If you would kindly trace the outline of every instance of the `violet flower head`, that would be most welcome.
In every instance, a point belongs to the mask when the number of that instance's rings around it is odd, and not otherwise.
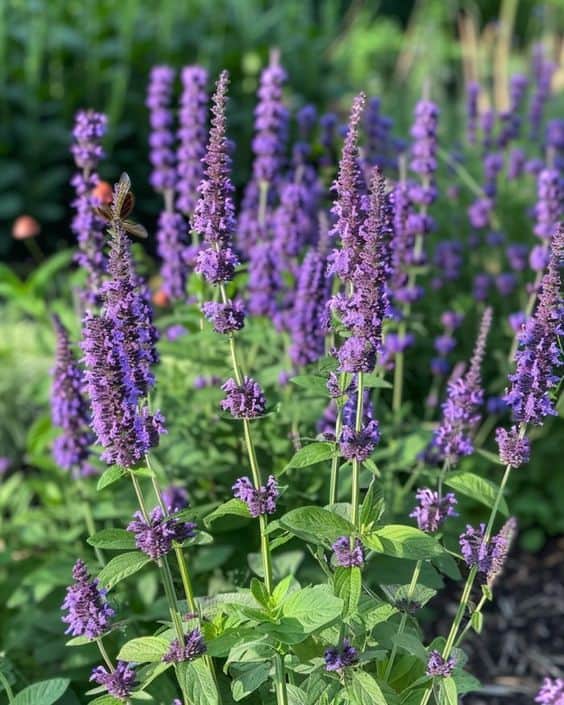
[[[248,477],[240,477],[234,484],[232,488],[234,493],[234,497],[239,499],[246,503],[250,514],[254,518],[266,514],[273,514],[276,510],[277,501],[279,496],[279,492],[278,485],[274,477],[270,475],[267,480],[266,484],[256,489]]]
[[[315,184],[311,187],[302,181],[298,182],[292,181],[280,186],[280,203],[272,216],[272,245],[283,260],[288,260],[299,255],[306,246],[314,243],[317,233],[317,194],[314,190]]]
[[[448,382],[447,398],[442,407],[442,418],[433,438],[432,445],[438,452],[440,459],[448,463],[449,467],[454,467],[462,456],[470,455],[473,451],[473,444],[470,434],[480,419],[479,409],[483,401],[483,393],[480,369],[484,357],[487,336],[491,326],[492,316],[491,308],[487,308],[483,315],[478,336],[468,371],[462,376]]]
[[[276,318],[279,306],[278,298],[282,287],[282,281],[281,274],[282,268],[279,255],[270,242],[259,242],[252,247],[249,253],[249,274],[248,285],[249,297],[248,306],[250,313],[256,316],[265,316]]]
[[[500,533],[492,537],[486,542],[485,537],[486,527],[484,523],[477,528],[467,525],[465,530],[460,536],[459,542],[462,555],[467,565],[471,568],[475,567],[480,575],[485,579],[494,571],[498,569],[500,562],[507,556],[508,544],[507,537]]]
[[[161,212],[158,223],[157,234],[157,251],[162,262],[160,271],[162,279],[162,289],[171,301],[186,299],[186,285],[188,273],[188,262],[190,251],[190,246],[187,235],[188,229],[186,222],[180,213],[165,211]]]
[[[240,385],[232,378],[228,379],[222,386],[222,390],[226,392],[226,398],[221,401],[220,405],[223,410],[229,412],[234,418],[245,419],[252,419],[260,416],[264,414],[266,407],[266,400],[261,387],[255,380],[246,376]]]
[[[527,437],[521,437],[516,426],[513,426],[509,431],[501,427],[497,428],[495,436],[499,451],[499,457],[502,464],[517,468],[529,462],[530,456],[530,443]]]
[[[550,395],[558,380],[554,370],[562,365],[563,359],[558,344],[558,336],[563,333],[563,306],[561,290],[560,264],[564,247],[564,226],[561,225],[551,242],[550,259],[548,268],[542,279],[537,307],[534,314],[528,319],[518,336],[519,346],[515,354],[516,371],[509,376],[509,384],[504,399],[511,408],[514,422],[542,425],[545,416],[557,414],[554,403]]]
[[[186,661],[192,661],[206,652],[207,648],[202,634],[199,629],[194,629],[184,636],[184,644],[181,644],[176,638],[172,641],[169,648],[161,660],[166,663],[178,663]]]
[[[420,175],[422,181],[422,185],[411,189],[411,196],[414,201],[429,205],[436,198],[436,190],[433,184],[433,175],[437,168],[437,134],[439,110],[436,104],[428,100],[420,100],[415,107],[415,118],[410,133],[413,138],[410,167],[413,172]]]
[[[245,308],[242,301],[236,300],[228,303],[212,302],[207,302],[202,305],[202,311],[207,320],[211,322],[215,332],[222,334],[228,334],[240,330],[244,327],[245,319]]]
[[[399,182],[391,193],[390,197],[393,210],[393,236],[391,242],[391,275],[389,285],[393,302],[404,303],[413,302],[412,288],[409,283],[409,268],[412,263],[412,259],[416,234],[413,229],[409,226],[410,218],[413,214],[413,206],[409,194],[409,185],[404,182]]]
[[[369,167],[378,166],[383,169],[394,164],[393,156],[390,152],[390,147],[394,145],[391,136],[391,129],[393,124],[391,119],[382,114],[380,99],[377,97],[373,97],[368,100],[364,120],[364,128],[366,139],[364,147],[364,154],[366,163]]]
[[[149,143],[150,149],[150,160],[152,167],[150,182],[154,189],[158,191],[167,191],[175,188],[177,176],[175,166],[173,120],[173,113],[170,106],[175,74],[173,69],[167,66],[154,66],[151,71],[149,81],[146,100],[146,105],[149,110],[151,131]]]
[[[179,127],[177,132],[178,146],[176,158],[177,162],[177,191],[176,208],[189,218],[193,214],[198,198],[198,187],[203,177],[203,160],[206,153],[208,97],[206,87],[208,80],[207,70],[199,66],[185,66],[181,72],[182,93],[180,99],[180,107],[178,115]]]
[[[426,674],[431,677],[449,677],[453,672],[456,665],[456,660],[453,656],[445,660],[438,650],[432,650],[429,654],[427,663]]]
[[[107,591],[98,587],[98,580],[91,577],[83,561],[78,559],[73,567],[72,574],[75,583],[67,588],[66,595],[61,608],[67,612],[61,620],[69,626],[64,633],[74,636],[85,636],[91,640],[99,638],[109,627],[111,620],[115,613],[106,600]]]
[[[421,488],[417,490],[416,497],[419,503],[408,516],[415,518],[419,529],[429,533],[434,533],[438,531],[440,527],[447,518],[451,516],[459,516],[454,508],[457,503],[457,499],[453,493],[448,493],[441,497],[438,492],[427,488]]]
[[[53,383],[51,395],[51,409],[53,425],[61,429],[63,433],[53,442],[53,457],[59,466],[77,476],[85,476],[94,473],[94,468],[89,464],[90,447],[94,441],[94,436],[89,428],[90,416],[88,405],[83,393],[84,382],[82,373],[73,354],[68,334],[58,316],[52,316],[57,338],[55,366],[53,372]]]
[[[373,452],[380,439],[379,425],[376,420],[371,420],[358,431],[351,426],[345,425],[338,440],[340,452],[343,457],[348,460],[355,460],[359,462],[365,461]]]
[[[128,524],[127,530],[135,534],[135,540],[137,548],[156,561],[166,554],[171,550],[173,542],[181,542],[195,535],[196,524],[189,522],[182,522],[168,516],[164,516],[161,507],[154,507],[146,519],[140,511],[134,513],[134,520]]]
[[[537,189],[537,202],[535,209],[536,223],[534,229],[535,235],[544,240],[551,240],[558,222],[563,213],[564,199],[564,195],[560,173],[555,169],[544,169],[538,174]]]
[[[515,517],[509,517],[502,527],[497,535],[490,541],[493,543],[492,552],[492,564],[486,576],[486,583],[491,588],[502,573],[512,544],[517,533],[518,525]]]
[[[359,659],[358,652],[356,648],[352,646],[349,640],[344,638],[341,647],[331,647],[326,650],[324,655],[325,665],[325,670],[329,672],[341,672],[357,663]]]
[[[564,679],[560,678],[547,678],[544,679],[543,684],[535,698],[535,702],[541,705],[564,705]]]
[[[364,564],[364,553],[363,546],[360,539],[356,538],[351,542],[351,538],[347,536],[341,536],[332,544],[333,554],[335,562],[338,566],[349,568],[352,567],[362,567]]]
[[[162,490],[161,497],[168,513],[173,514],[181,511],[189,506],[189,496],[187,491],[184,487],[176,485],[171,485]]]
[[[470,205],[467,211],[468,218],[473,228],[480,229],[488,227],[490,224],[490,220],[494,205],[493,200],[487,197],[479,198]]]
[[[125,701],[130,697],[132,690],[136,684],[136,674],[133,668],[126,662],[118,660],[115,670],[109,672],[105,666],[99,666],[93,669],[89,680],[105,687],[108,693],[115,698]]]
[[[91,172],[95,170],[100,160],[105,156],[101,143],[107,128],[107,117],[103,114],[90,110],[77,112],[75,119],[75,123],[72,134],[74,141],[71,147],[71,151],[77,167],[87,172]]]
[[[515,147],[509,153],[507,167],[507,178],[510,180],[516,180],[522,175],[525,169],[526,159],[525,153],[521,148]]]

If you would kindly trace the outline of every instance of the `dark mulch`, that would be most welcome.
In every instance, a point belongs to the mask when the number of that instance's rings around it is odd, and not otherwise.
[[[464,697],[465,705],[531,705],[544,676],[558,677],[564,675],[564,537],[550,541],[543,551],[535,555],[516,550],[512,551],[504,572],[496,584],[494,602],[489,604],[484,614],[484,628],[481,635],[471,634],[463,644],[470,658],[468,668],[483,684],[483,691]],[[431,628],[434,633],[447,634],[457,605],[453,602],[448,602]]]

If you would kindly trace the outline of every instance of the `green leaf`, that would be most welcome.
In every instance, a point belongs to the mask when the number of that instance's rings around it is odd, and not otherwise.
[[[132,639],[122,646],[117,657],[118,660],[141,663],[146,662],[160,662],[168,649],[170,644],[166,639],[159,637],[141,637]]]
[[[414,527],[390,524],[374,531],[366,536],[363,540],[370,549],[394,557],[415,560],[424,560],[433,558],[443,553],[443,548],[435,538]]]
[[[354,527],[347,519],[326,509],[314,506],[307,506],[291,510],[280,519],[280,524],[289,531],[295,535],[315,543],[333,542],[340,536],[354,534]]]
[[[285,469],[294,468],[300,468],[307,467],[320,462],[330,459],[335,452],[333,443],[321,441],[308,444],[297,451],[285,468]]]
[[[235,701],[240,701],[248,695],[258,689],[268,678],[271,666],[270,662],[239,664],[236,669],[233,669],[236,676],[231,684],[232,695]]]
[[[35,683],[25,688],[17,694],[12,702],[12,705],[53,705],[62,696],[69,686],[70,680],[66,678],[56,678]]]
[[[461,669],[456,668],[452,676],[457,688],[458,696],[473,691],[478,691],[481,687],[480,681],[471,674]]]
[[[216,684],[204,659],[200,658],[193,661],[179,663],[176,668],[178,681],[187,701],[194,705],[219,705],[219,699]]]
[[[117,528],[108,528],[100,531],[87,539],[87,542],[92,546],[105,549],[116,550],[131,550],[136,548],[135,541],[135,536],[130,532],[126,530]]]
[[[503,465],[498,455],[482,448],[479,448],[475,451],[490,462],[497,465]]]
[[[105,694],[91,701],[89,701],[89,705],[123,705],[123,701],[112,696],[107,694]]]
[[[499,491],[498,485],[473,473],[464,471],[457,471],[446,475],[445,484],[456,491],[486,505],[492,508]],[[502,496],[499,506],[499,511],[506,516],[510,513],[505,500]]]
[[[299,375],[289,380],[294,384],[305,389],[315,395],[324,397],[328,397],[327,381],[324,377],[313,375]]]
[[[351,701],[354,705],[388,705],[385,697],[380,687],[374,678],[369,674],[363,671],[352,671],[351,676],[352,682],[350,691]]]
[[[139,551],[135,551],[122,554],[115,557],[102,569],[98,576],[99,584],[107,589],[111,589],[121,581],[137,572],[152,560],[147,556]]]
[[[356,609],[360,598],[362,585],[361,573],[360,568],[356,567],[347,568],[343,567],[338,567],[335,571],[333,582],[334,590],[336,596],[343,600],[344,606],[344,611],[343,616],[347,616],[353,613]]]
[[[263,582],[259,581],[258,579],[253,577],[250,584],[250,589],[252,594],[259,603],[265,607],[268,607],[270,602],[270,596]]]
[[[67,641],[65,645],[71,647],[87,645],[93,643],[92,640],[85,636],[78,636],[74,637]]]
[[[125,471],[121,468],[117,466],[112,466],[105,471],[100,477],[97,484],[97,492],[112,484],[120,479],[125,475]]]
[[[427,651],[419,639],[415,635],[404,632],[396,634],[392,637],[392,641],[400,648],[412,655],[425,664],[427,661]]]
[[[472,613],[471,620],[471,624],[472,628],[476,633],[481,634],[483,627],[483,614],[477,611]]]
[[[373,479],[363,501],[361,509],[360,518],[361,524],[366,525],[380,520],[385,508],[381,486]]]
[[[239,499],[232,498],[218,507],[204,519],[204,524],[208,527],[215,521],[220,518],[226,516],[238,516],[248,518],[250,518],[250,514],[246,503]]]
[[[369,388],[393,388],[392,384],[379,375],[374,373],[370,373],[363,376],[363,381],[364,387]]]
[[[291,593],[281,606],[282,617],[298,621],[303,629],[304,633],[309,634],[329,625],[341,617],[343,606],[343,600],[330,593],[325,585],[307,587],[295,592]]]
[[[439,694],[438,701],[439,705],[457,705],[458,701],[457,687],[453,677],[447,677],[445,678],[441,678],[439,682]]]

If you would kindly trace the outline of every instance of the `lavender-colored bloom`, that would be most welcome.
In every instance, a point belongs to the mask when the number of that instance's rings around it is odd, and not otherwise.
[[[483,161],[484,175],[484,192],[487,197],[493,199],[497,192],[497,178],[503,167],[503,155],[499,153],[494,152],[486,154]]]
[[[199,66],[185,66],[181,72],[182,91],[180,99],[180,107],[178,115],[179,125],[177,133],[179,145],[177,151],[177,191],[176,208],[189,217],[193,214],[198,198],[198,187],[203,177],[203,161],[206,152],[207,122],[207,112],[208,96],[206,90],[208,75],[206,70]]]
[[[529,258],[529,264],[533,272],[542,272],[548,264],[550,257],[550,252],[546,243],[534,246],[531,250]]]
[[[436,533],[448,516],[459,516],[454,508],[457,503],[457,499],[453,493],[448,493],[441,497],[439,493],[428,488],[421,488],[417,490],[416,497],[419,503],[408,516],[415,518],[419,529],[429,533]]]
[[[162,283],[162,288],[170,300],[184,300],[186,296],[186,284],[188,272],[188,257],[189,243],[187,235],[187,225],[181,214],[167,211],[162,211],[159,217],[157,232],[157,252],[162,261],[161,269]]]
[[[326,307],[330,292],[331,280],[326,274],[327,262],[326,257],[319,251],[311,250],[306,256],[299,269],[293,306],[287,317],[287,326],[292,338],[289,354],[291,361],[298,366],[303,366],[316,361],[323,355],[325,347],[325,338],[329,324]]]
[[[276,510],[276,506],[279,495],[278,485],[274,477],[270,475],[267,480],[266,485],[255,488],[249,477],[240,477],[234,484],[232,488],[234,493],[234,497],[239,499],[246,503],[250,514],[254,518],[266,514],[273,514]]]
[[[543,169],[538,176],[537,189],[537,195],[538,199],[535,208],[536,222],[533,233],[542,239],[550,239],[553,235],[559,219],[562,214],[563,206],[563,193],[560,173],[554,169]]]
[[[390,148],[394,146],[390,134],[392,126],[392,120],[381,113],[380,106],[380,101],[378,97],[373,97],[368,100],[365,114],[364,125],[366,137],[364,148],[364,153],[366,162],[370,167],[377,166],[383,169],[388,166],[393,165],[394,161],[390,152]]]
[[[354,428],[348,425],[344,426],[339,439],[339,448],[342,456],[348,460],[355,460],[359,462],[365,461],[372,453],[380,439],[379,426],[377,420],[371,420],[358,431]]]
[[[312,104],[306,104],[296,112],[296,117],[300,138],[305,141],[309,139],[317,121],[317,108]]]
[[[449,281],[456,281],[459,277],[463,260],[461,243],[457,241],[447,241],[440,242],[434,254],[433,262],[438,272],[438,279],[435,288],[440,288],[444,280]]]
[[[53,384],[51,396],[51,409],[53,425],[63,430],[61,434],[53,443],[53,454],[55,461],[61,468],[71,471],[78,476],[85,476],[96,472],[89,462],[90,448],[95,439],[89,428],[90,418],[88,406],[83,394],[83,375],[72,352],[68,333],[57,315],[53,317],[57,341],[55,367],[53,371]]]
[[[441,458],[451,467],[455,466],[461,457],[469,455],[473,452],[473,444],[470,434],[480,419],[479,409],[483,400],[483,393],[480,370],[485,351],[486,341],[492,319],[492,311],[488,308],[483,315],[478,336],[468,371],[462,376],[454,380],[449,381],[447,398],[442,407],[442,418],[439,426],[435,432],[432,443]]]
[[[491,283],[491,279],[489,275],[485,273],[476,274],[473,280],[473,294],[474,298],[480,301],[486,300],[488,298],[489,290]]]
[[[515,244],[507,245],[506,254],[511,269],[517,272],[525,271],[527,264],[529,251],[527,245]]]
[[[516,180],[522,175],[525,169],[526,160],[526,156],[524,152],[521,148],[514,148],[509,152],[507,167],[507,178],[510,180]]]
[[[491,198],[484,197],[476,200],[468,209],[467,214],[472,227],[479,229],[488,227],[490,223],[490,219],[494,204]]]
[[[506,413],[508,409],[507,405],[501,396],[490,396],[486,402],[486,407],[488,414],[500,415]]]
[[[146,105],[149,110],[151,131],[149,144],[152,169],[150,181],[154,189],[158,191],[165,191],[174,189],[176,183],[175,156],[174,151],[173,114],[170,107],[174,78],[174,70],[167,66],[156,66],[151,69],[146,101]]]
[[[320,159],[320,164],[326,167],[335,165],[336,159],[336,136],[338,121],[338,116],[334,113],[330,112],[321,115],[319,122],[321,133],[319,138],[322,149],[322,153]]]
[[[244,327],[245,317],[245,308],[243,302],[237,300],[227,303],[213,302],[207,302],[202,305],[202,310],[206,318],[212,323],[214,331],[221,334],[227,334],[240,330]]]
[[[207,376],[198,375],[193,382],[193,387],[196,389],[203,389],[209,387],[215,387],[221,382],[221,378],[215,375]]]
[[[72,574],[75,583],[67,588],[66,596],[61,608],[68,612],[61,620],[69,626],[64,633],[74,636],[85,636],[89,639],[98,639],[109,627],[111,620],[115,613],[106,600],[107,591],[98,587],[98,582],[96,578],[92,579],[83,561],[78,559],[73,567]]]
[[[133,668],[126,662],[118,660],[115,670],[109,671],[103,666],[99,666],[93,669],[89,680],[105,687],[110,695],[125,702],[130,696],[133,688],[136,684],[136,674]]]
[[[187,491],[184,487],[176,485],[171,485],[162,490],[161,497],[168,513],[173,514],[183,510],[189,506],[189,496]]]
[[[250,419],[255,418],[264,414],[266,406],[266,400],[263,392],[259,384],[251,378],[246,376],[240,386],[233,378],[227,380],[222,386],[222,390],[226,392],[226,398],[220,404],[222,409],[229,412],[233,417],[241,419]]]
[[[493,145],[493,140],[492,135],[496,120],[496,114],[494,110],[489,109],[482,112],[479,117],[480,129],[481,129],[483,138],[482,143],[484,150],[490,149]]]
[[[436,104],[428,100],[420,100],[415,106],[415,119],[410,132],[413,139],[411,151],[410,169],[421,176],[422,181],[421,185],[414,186],[410,191],[410,195],[413,201],[421,204],[430,205],[436,198],[437,192],[433,182],[433,175],[437,168],[437,134],[439,110]]]
[[[532,96],[529,108],[529,123],[531,127],[531,137],[535,140],[539,135],[546,104],[550,95],[552,78],[556,68],[555,64],[551,61],[546,59],[543,44],[538,44],[533,47],[532,65],[534,80],[534,92]]]
[[[413,205],[409,196],[409,186],[404,182],[399,182],[391,193],[390,197],[393,208],[393,236],[391,242],[391,260],[392,270],[390,278],[390,287],[392,299],[401,303],[407,302],[411,299],[410,292],[408,267],[412,264],[412,259],[416,234],[410,226],[410,218],[413,214]]]
[[[441,323],[448,331],[453,331],[460,327],[460,326],[464,320],[464,314],[449,310],[446,310],[441,315]]]
[[[502,273],[496,276],[495,281],[496,287],[502,296],[509,296],[515,289],[517,285],[517,280],[515,274],[508,272],[506,273]]]
[[[564,243],[564,226],[560,226],[551,243],[551,254],[548,269],[542,279],[536,312],[526,322],[518,337],[519,347],[515,354],[516,370],[509,377],[510,384],[504,398],[511,408],[514,422],[542,425],[544,417],[556,414],[554,403],[550,397],[551,391],[560,379],[552,371],[563,363],[562,355],[558,345],[558,336],[563,333],[563,309],[561,291],[560,264]]]
[[[437,650],[433,650],[429,653],[426,670],[426,674],[431,677],[449,677],[453,672],[456,665],[456,660],[453,656],[445,660]]]
[[[564,705],[564,679],[560,678],[550,678],[546,677],[541,688],[535,698],[535,702],[540,703],[540,705]]]
[[[79,170],[72,178],[71,183],[75,191],[75,198],[72,203],[75,213],[70,227],[77,238],[79,251],[75,260],[87,272],[87,287],[80,293],[85,303],[92,305],[99,303],[100,288],[106,268],[106,259],[104,253],[104,235],[106,224],[95,212],[95,207],[101,205],[92,192],[99,180],[96,169],[100,160],[105,156],[100,142],[106,133],[107,119],[105,115],[91,111],[81,111],[76,114],[71,150],[76,165]]]
[[[501,533],[491,537],[487,542],[485,539],[485,534],[486,528],[485,524],[481,524],[477,529],[469,525],[466,526],[466,530],[460,536],[459,542],[462,555],[466,563],[470,568],[475,567],[482,576],[486,578],[493,572],[498,570],[500,564],[507,554],[508,546],[508,542],[506,536]]]
[[[500,461],[505,465],[509,465],[514,468],[517,468],[524,464],[528,463],[530,456],[530,441],[525,437],[521,437],[516,426],[513,426],[509,431],[501,427],[496,429],[496,440],[499,450]]]
[[[10,468],[12,465],[12,460],[8,457],[4,456],[0,456],[0,477],[6,473]]]
[[[467,86],[466,95],[466,104],[467,122],[466,131],[469,144],[473,145],[476,141],[476,133],[478,121],[478,100],[480,92],[480,84],[472,80]]]
[[[456,341],[451,335],[445,334],[438,337],[434,339],[434,347],[438,354],[445,357],[456,347]]]
[[[546,128],[546,146],[560,152],[564,151],[564,120],[559,118],[548,121]]]
[[[192,661],[206,652],[207,648],[202,634],[199,629],[194,629],[184,636],[184,642],[182,645],[176,638],[172,641],[169,648],[161,660],[166,663],[178,663],[186,661]]]
[[[317,194],[302,181],[300,182],[289,182],[280,187],[280,203],[274,213],[272,220],[272,227],[273,235],[272,246],[283,260],[288,260],[296,256],[308,245],[315,241],[317,233]]]
[[[358,652],[355,647],[352,646],[349,640],[344,638],[341,647],[331,647],[326,650],[324,655],[325,665],[325,670],[329,672],[341,672],[345,669],[354,665],[359,661]]]
[[[154,507],[147,518],[139,511],[134,514],[134,520],[128,524],[127,530],[135,534],[135,541],[137,548],[156,561],[170,551],[174,541],[181,542],[195,535],[196,524],[189,522],[181,522],[171,517],[164,516],[161,507]]]
[[[386,334],[378,359],[378,364],[388,370],[393,369],[396,356],[400,353],[404,352],[415,343],[415,335],[408,333],[401,335],[391,332]]]
[[[508,321],[510,326],[512,330],[516,333],[520,332],[524,325],[526,321],[526,316],[524,312],[520,311],[508,315]]]
[[[442,357],[433,357],[430,362],[430,368],[432,373],[437,376],[445,376],[449,371],[451,366],[448,360]]]
[[[362,567],[364,564],[364,553],[363,546],[360,539],[356,538],[351,542],[351,538],[347,536],[340,536],[332,545],[333,553],[336,565],[347,568],[354,567]]]
[[[167,328],[165,333],[167,340],[173,342],[181,337],[182,337],[188,333],[188,330],[181,324],[173,324]]]
[[[240,263],[232,249],[228,247],[218,250],[209,247],[199,251],[197,257],[195,270],[203,276],[205,280],[212,284],[224,283],[233,279],[235,268]]]
[[[256,316],[266,316],[272,318],[276,318],[278,311],[278,303],[277,298],[282,286],[281,272],[282,268],[278,252],[273,247],[271,242],[259,242],[252,247],[249,254],[249,276],[248,283],[249,299],[248,306],[250,313]]]

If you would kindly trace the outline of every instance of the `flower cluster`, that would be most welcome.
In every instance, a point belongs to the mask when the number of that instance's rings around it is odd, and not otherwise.
[[[167,66],[154,66],[151,71],[146,101],[146,105],[150,114],[150,160],[153,168],[150,179],[152,187],[159,191],[165,191],[175,189],[176,179],[173,124],[173,113],[170,107],[174,77],[174,70]]]
[[[245,377],[240,385],[232,378],[228,379],[222,386],[222,390],[226,392],[226,397],[221,403],[221,408],[231,414],[234,418],[243,419],[250,419],[255,418],[264,414],[266,406],[266,400],[261,387],[256,381],[249,377]]]
[[[246,503],[250,513],[253,518],[266,514],[273,514],[276,510],[276,505],[279,494],[278,484],[273,476],[269,476],[267,480],[266,485],[255,488],[249,477],[242,477],[237,480],[233,486],[234,496]]]
[[[173,542],[181,542],[195,535],[196,525],[190,522],[182,522],[163,514],[161,507],[154,507],[147,518],[140,512],[135,513],[134,520],[128,524],[127,530],[135,534],[136,546],[153,560],[157,560],[168,553],[171,549]]]
[[[448,516],[458,516],[454,508],[457,503],[457,499],[453,493],[448,493],[442,496],[439,493],[428,488],[421,488],[417,490],[416,497],[419,503],[409,516],[415,518],[419,529],[429,533],[436,533]]]
[[[377,420],[371,419],[358,431],[350,425],[345,425],[338,440],[341,454],[346,460],[355,460],[359,462],[365,461],[373,452],[380,439],[379,426]]]
[[[97,667],[91,672],[90,680],[105,687],[108,693],[115,698],[125,701],[130,697],[132,690],[136,684],[136,674],[134,669],[127,663],[123,661],[118,661],[116,667],[113,671],[109,670],[102,666]]]
[[[502,464],[517,468],[528,462],[530,457],[530,443],[528,438],[520,435],[516,425],[509,430],[500,427],[496,429],[496,440],[498,447],[500,460]]]
[[[354,665],[358,662],[359,658],[358,652],[356,648],[352,646],[349,640],[344,638],[341,647],[331,647],[326,650],[324,655],[325,665],[325,670],[329,672],[341,672],[345,669]]]
[[[429,654],[426,669],[426,674],[431,677],[447,677],[451,675],[456,665],[456,659],[452,657],[445,659],[442,656],[437,650],[432,650]]]
[[[420,175],[422,179],[422,184],[411,188],[410,194],[413,201],[419,203],[428,205],[436,199],[436,190],[433,184],[433,175],[437,168],[437,161],[436,157],[439,110],[436,104],[429,100],[420,100],[415,107],[415,119],[411,129],[411,135],[414,139],[412,146],[410,167],[412,171]]]
[[[364,564],[364,550],[360,539],[356,538],[354,540],[347,536],[340,536],[332,545],[336,565],[347,568],[354,567],[362,567]]]
[[[90,639],[96,639],[106,632],[115,613],[106,600],[107,591],[99,587],[97,578],[92,579],[83,561],[77,560],[73,568],[72,573],[74,584],[67,588],[66,596],[61,608],[68,613],[61,620],[69,626],[65,633],[75,636],[84,636]]]
[[[459,542],[462,555],[468,567],[475,567],[485,580],[488,580],[500,572],[508,552],[509,544],[507,533],[501,531],[487,540],[485,536],[486,530],[485,524],[481,524],[477,529],[467,524],[465,531],[460,536]]]
[[[564,705],[564,679],[560,678],[545,678],[542,686],[535,698],[535,701],[541,705]]]
[[[185,661],[192,661],[206,652],[206,645],[203,637],[199,629],[194,629],[187,634],[184,639],[184,643],[180,643],[178,639],[174,639],[162,660],[166,663],[179,663]]]

